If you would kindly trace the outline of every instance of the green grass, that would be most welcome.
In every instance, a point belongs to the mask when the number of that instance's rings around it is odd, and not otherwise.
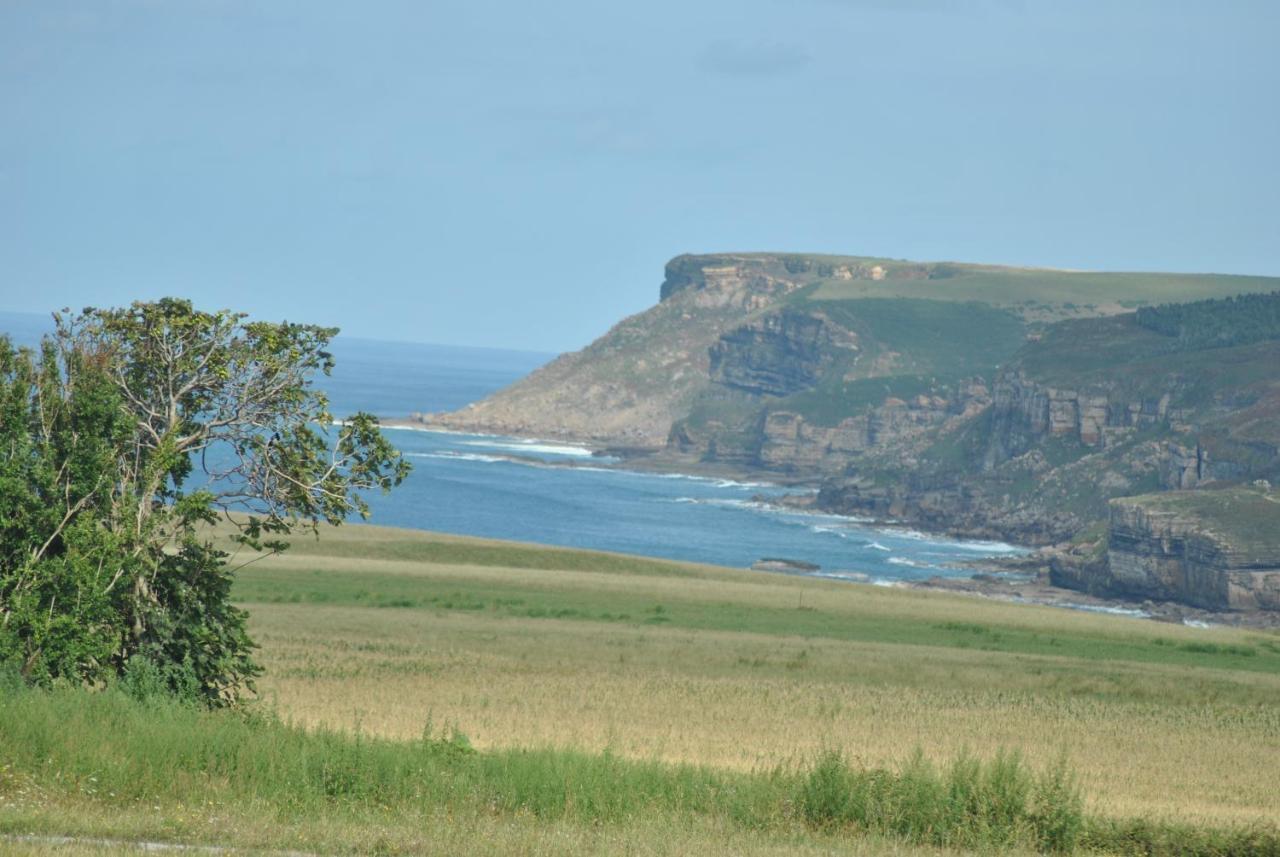
[[[698,567],[676,562],[600,551],[559,548],[539,545],[438,536],[423,539],[419,533],[406,532],[403,536],[362,538],[362,534],[394,532],[356,526],[347,530],[343,539],[300,538],[293,541],[288,554],[295,556],[321,556],[329,558],[408,560],[424,563],[481,566],[541,570],[551,569],[648,576],[697,576]],[[254,575],[250,571],[242,582],[252,581]]]
[[[1024,342],[1024,326],[1018,318],[1005,310],[979,303],[876,298],[856,301],[810,301],[808,307],[825,313],[837,323],[900,355],[896,368],[899,374],[938,374],[950,377],[959,377],[987,371],[1009,358]]]
[[[1132,397],[1157,396],[1171,389],[1177,390],[1180,404],[1197,406],[1212,403],[1222,391],[1271,382],[1280,356],[1280,343],[1270,341],[1226,348],[1182,348],[1176,340],[1139,326],[1131,314],[1107,318],[1070,320],[1049,327],[1040,341],[1028,344],[1015,359],[1036,381],[1080,390],[1105,385]],[[1124,373],[1116,373],[1116,366],[1124,366]]]
[[[989,762],[964,758],[941,772],[917,756],[899,770],[858,770],[829,755],[810,769],[743,775],[560,750],[523,750],[477,753],[460,733],[430,734],[415,742],[396,742],[322,731],[305,732],[268,716],[200,711],[160,699],[133,700],[121,692],[19,690],[12,682],[0,695],[0,742],[6,765],[0,795],[13,792],[18,782],[94,802],[128,804],[202,804],[233,812],[238,804],[266,805],[282,815],[305,817],[335,811],[389,809],[415,814],[443,809],[463,812],[477,805],[502,813],[583,824],[619,824],[640,816],[715,816],[724,823],[755,829],[784,828],[798,822],[817,828],[893,834],[908,841],[939,845],[1042,845],[1067,850],[1078,839],[1082,803],[1074,784],[1055,771],[1038,777],[1016,756],[1003,756]]]
[[[979,301],[999,306],[1017,306],[1029,303],[1093,305],[1123,302],[1131,306],[1224,297],[1247,293],[1270,292],[1280,288],[1280,278],[1210,274],[1185,274],[1146,272],[1099,272],[1040,269],[1002,268],[989,266],[937,263],[934,267],[951,275],[933,279],[826,281],[813,294],[814,300],[845,300],[887,296],[959,301]]]
[[[1087,817],[1076,776],[1063,764],[1036,772],[1016,753],[1000,753],[986,760],[964,754],[939,767],[917,752],[893,768],[864,768],[832,751],[800,766],[747,775],[563,750],[475,751],[461,733],[425,730],[421,740],[400,742],[320,730],[304,731],[263,713],[206,712],[161,698],[133,699],[121,691],[28,690],[10,676],[0,688],[0,833],[32,831],[16,807],[33,804],[151,809],[150,837],[199,841],[205,825],[183,817],[186,807],[223,819],[221,844],[239,845],[234,821],[239,815],[275,817],[281,830],[306,829],[307,821],[411,827],[442,816],[466,816],[482,806],[487,813],[584,827],[625,826],[639,820],[680,826],[699,822],[761,834],[810,834],[840,839],[871,834],[923,845],[996,851],[1025,848],[1045,852],[1093,851],[1156,855],[1277,853],[1280,832],[1262,827],[1230,830]],[[291,844],[334,849],[331,828],[321,827]],[[383,838],[380,853],[416,852],[412,838],[397,847]]]
[[[882,404],[891,397],[906,401],[920,395],[933,395],[940,392],[939,385],[934,377],[915,375],[898,375],[845,381],[837,371],[814,388],[785,398],[773,405],[772,410],[796,412],[814,424],[821,426],[834,426],[845,418],[859,415]]]
[[[0,683],[0,833],[50,833],[358,853],[682,853],[918,855],[948,849],[1028,853],[1060,841],[1083,851],[1140,854],[1264,854],[1276,845],[1273,776],[1279,748],[1280,637],[1268,633],[1194,629],[950,596],[630,557],[352,525],[242,569],[235,591],[262,646],[264,700],[250,717],[198,711],[117,693],[31,692]]]
[[[951,301],[979,301],[999,306],[1054,305],[1074,304],[1080,307],[1111,305],[1127,308],[1170,302],[1184,302],[1249,293],[1273,292],[1280,288],[1280,278],[1199,273],[1081,271],[954,262],[924,262],[882,257],[802,253],[746,252],[676,257],[668,265],[668,275],[699,277],[702,268],[751,262],[770,275],[789,278],[812,287],[810,293],[815,300],[842,300],[885,297],[921,298]],[[833,269],[844,267],[865,271],[877,264],[885,270],[885,279],[875,280],[866,277],[849,280],[835,278]]]
[[[1275,547],[1275,535],[1280,532],[1280,494],[1269,494],[1247,487],[1230,487],[1213,490],[1202,490],[1191,492],[1164,492],[1123,498],[1121,502],[1154,511],[1176,514],[1227,538],[1235,549],[1244,555],[1254,554],[1260,567],[1280,562],[1280,554]]]
[[[814,424],[828,426],[882,404],[887,397],[906,399],[943,392],[947,385],[975,375],[990,375],[1024,343],[1024,326],[1020,319],[1005,310],[981,304],[887,298],[851,301],[806,302],[804,310],[821,312],[838,325],[858,335],[858,351],[844,353],[823,374],[812,389],[770,401],[768,410],[797,412]],[[758,425],[762,402],[712,388],[694,402],[687,420],[691,426],[702,427],[714,422],[722,425],[716,436],[718,445],[728,444],[752,453],[759,442]]]
[[[822,312],[834,322],[860,335],[860,352],[832,366],[814,388],[780,400],[771,408],[797,412],[815,424],[829,426],[881,404],[889,397],[908,400],[920,395],[938,395],[948,384],[977,375],[989,375],[1014,354],[1024,341],[1023,322],[1007,311],[982,304],[939,301],[871,298],[857,301],[811,301],[806,307]]]
[[[514,618],[559,619],[609,623],[658,624],[694,631],[734,631],[789,638],[820,639],[914,646],[978,648],[995,652],[1059,656],[1093,661],[1145,663],[1256,671],[1280,675],[1280,653],[1266,651],[1256,658],[1225,650],[1190,651],[1132,637],[1121,623],[1106,633],[1093,630],[1044,632],[1022,623],[984,626],[985,633],[977,638],[966,628],[896,615],[850,617],[845,610],[823,609],[820,598],[804,611],[791,604],[772,606],[700,599],[661,604],[647,593],[598,590],[531,576],[527,582],[430,578],[369,571],[352,574],[317,571],[302,573],[283,568],[254,568],[242,574],[235,587],[235,598],[243,604],[277,603],[483,613]],[[666,571],[675,577],[695,577],[695,568],[655,563],[647,573]],[[466,555],[466,545],[453,545],[453,556]],[[428,542],[422,546],[426,556],[438,549]],[[478,555],[487,555],[487,548],[477,546]],[[403,547],[386,551],[395,556]]]

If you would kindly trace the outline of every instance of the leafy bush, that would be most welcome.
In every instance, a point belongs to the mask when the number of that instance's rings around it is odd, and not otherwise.
[[[898,836],[913,842],[964,847],[1006,847],[1021,843],[1052,851],[1069,851],[1074,848],[1083,827],[1083,802],[1077,783],[1063,764],[1037,777],[1017,753],[1002,753],[987,762],[965,755],[940,770],[918,752],[896,771],[852,769],[837,752],[824,753],[801,781],[796,801],[806,822],[819,829],[848,828]]]
[[[339,523],[352,513],[368,515],[360,490],[391,488],[407,475],[408,466],[367,414],[355,414],[330,438],[314,427],[332,424],[326,399],[310,386],[313,373],[328,372],[334,361],[325,349],[336,329],[244,321],[243,314],[197,312],[188,301],[165,299],[116,310],[88,309],[77,315],[55,315],[56,329],[36,353],[0,337],[0,661],[15,661],[24,680],[41,686],[63,681],[98,686],[123,675],[127,686],[149,694],[161,685],[180,698],[198,697],[209,706],[235,705],[258,674],[242,611],[229,603],[232,571],[201,529],[232,508],[250,512],[236,540],[255,549],[283,550],[281,538],[300,526]],[[203,471],[200,488],[186,487],[197,468]]]

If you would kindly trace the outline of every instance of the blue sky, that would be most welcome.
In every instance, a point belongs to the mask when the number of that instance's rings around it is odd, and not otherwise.
[[[710,2],[325,2],[313,0],[0,0],[0,310],[37,311],[176,294],[266,317],[336,324],[356,336],[557,351],[580,347],[623,316],[655,302],[665,260],[678,253],[735,250],[815,251],[1072,267],[1280,274],[1280,4],[1269,2],[1015,2],[1011,0],[714,0]]]

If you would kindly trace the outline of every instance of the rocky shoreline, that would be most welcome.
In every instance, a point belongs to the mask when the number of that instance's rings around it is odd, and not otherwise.
[[[1272,611],[1212,611],[1195,608],[1175,602],[1105,598],[1054,586],[1041,577],[1028,581],[1002,580],[981,572],[969,579],[951,578],[934,578],[927,581],[905,584],[911,588],[948,592],[998,600],[1128,616],[1136,618],[1195,627],[1226,626],[1262,629],[1280,629],[1280,615]]]
[[[1280,613],[1270,611],[1208,610],[1166,600],[1104,595],[1053,585],[1053,565],[1078,561],[1079,546],[1016,545],[1032,552],[1016,557],[990,557],[965,563],[974,572],[968,577],[936,577],[921,581],[902,581],[904,587],[1132,617],[1195,626],[1223,625],[1266,629],[1280,627]],[[579,437],[555,437],[552,442],[569,443],[594,452],[590,460],[553,462],[537,459],[538,466],[570,469],[585,466],[649,473],[672,473],[806,491],[779,495],[757,494],[754,501],[793,511],[827,513],[816,506],[819,480],[762,470],[728,462],[709,462],[646,448],[621,447]],[[947,538],[989,538],[991,533],[932,529],[919,523],[883,517],[868,518],[850,518],[874,526],[910,529]],[[458,433],[459,427],[440,426],[414,419],[383,419],[384,427]],[[528,440],[549,440],[539,437],[478,429],[471,433],[512,437]],[[759,567],[771,573],[796,573],[775,568],[776,560]],[[512,461],[535,461],[514,454]]]

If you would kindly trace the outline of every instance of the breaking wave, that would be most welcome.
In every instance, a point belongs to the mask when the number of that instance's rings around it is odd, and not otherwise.
[[[1082,604],[1071,602],[1061,602],[1058,606],[1081,611],[1107,614],[1139,618],[1150,618],[1151,614],[1144,610],[1103,605]]]
[[[508,457],[461,452],[444,451],[427,453],[411,452],[402,453],[407,457],[431,459],[490,463],[509,462]]]
[[[460,442],[464,445],[506,450],[524,453],[537,453],[578,457],[589,457],[593,456],[593,450],[583,446],[552,443],[539,441],[503,440],[466,440]]]

